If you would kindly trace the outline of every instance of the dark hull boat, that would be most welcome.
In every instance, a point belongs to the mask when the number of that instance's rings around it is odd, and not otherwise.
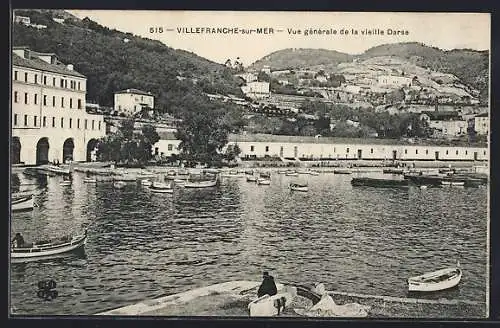
[[[361,186],[382,187],[408,187],[409,185],[409,181],[407,180],[388,179],[384,179],[368,178],[365,177],[361,178],[353,178],[350,183],[354,186]]]

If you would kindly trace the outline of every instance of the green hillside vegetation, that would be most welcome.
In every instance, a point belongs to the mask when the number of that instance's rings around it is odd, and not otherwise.
[[[29,16],[33,23],[48,25],[47,29],[39,30],[19,24],[14,24],[12,36],[14,46],[27,46],[36,51],[56,53],[62,62],[74,65],[75,70],[87,76],[87,101],[95,102],[105,106],[112,106],[115,91],[131,88],[135,88],[152,92],[155,96],[155,108],[175,114],[185,110],[184,97],[204,98],[202,92],[242,95],[236,80],[228,68],[188,52],[171,48],[158,41],[143,38],[102,26],[87,18],[81,20],[68,17],[63,25],[52,21],[53,12],[28,11],[18,11],[17,14]]]
[[[260,69],[264,66],[270,66],[270,68],[274,70],[289,69],[293,69],[309,67],[320,65],[335,65],[339,63],[351,61],[353,56],[351,55],[331,50],[319,49],[284,49],[272,53],[257,61],[250,66],[249,68]]]

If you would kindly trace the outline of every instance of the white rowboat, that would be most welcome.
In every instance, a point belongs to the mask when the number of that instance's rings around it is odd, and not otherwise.
[[[413,291],[426,292],[443,290],[451,288],[456,286],[460,282],[462,275],[462,271],[458,265],[455,267],[447,268],[409,278],[408,281],[408,290]]]
[[[465,182],[461,181],[441,181],[441,185],[444,186],[464,186]]]
[[[168,184],[159,182],[153,182],[151,186],[149,188],[151,191],[159,193],[173,193],[173,189],[171,185],[172,184]]]
[[[34,206],[33,194],[29,196],[22,197],[20,198],[14,199],[11,201],[12,211],[17,211],[32,210]]]
[[[289,187],[292,191],[296,191],[307,192],[308,190],[308,186],[305,184],[291,183],[290,182]]]
[[[96,179],[94,178],[84,178],[83,181],[85,183],[96,183]]]
[[[271,183],[272,182],[268,179],[264,178],[258,178],[257,180],[257,184],[260,185],[270,185]]]

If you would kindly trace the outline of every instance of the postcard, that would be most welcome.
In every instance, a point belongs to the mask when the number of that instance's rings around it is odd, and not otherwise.
[[[346,318],[483,319],[489,317],[489,255],[490,14],[484,13],[181,11],[15,9],[12,13],[10,157],[10,316],[84,315],[97,317],[128,316],[255,318],[277,317],[342,319]]]

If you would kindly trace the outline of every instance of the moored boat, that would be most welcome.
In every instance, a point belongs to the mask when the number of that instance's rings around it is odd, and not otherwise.
[[[459,284],[462,277],[462,271],[458,263],[455,267],[453,267],[442,269],[417,276],[411,277],[408,280],[408,290],[411,291],[427,292],[445,290],[454,287]]]
[[[289,186],[290,189],[294,191],[308,192],[308,186],[307,184],[295,183],[290,183]]]
[[[402,168],[385,168],[387,169],[383,169],[383,173],[386,174],[402,174],[404,173],[404,169]]]
[[[203,179],[195,179],[195,180],[190,178],[184,183],[184,187],[187,188],[202,188],[213,187],[217,185],[219,181],[219,177],[220,176],[216,175],[215,179],[210,179],[206,180],[202,178]]]
[[[409,181],[407,180],[392,179],[370,178],[365,177],[362,177],[358,178],[353,178],[351,181],[351,185],[356,186],[360,186],[381,187],[405,187],[409,186]]]
[[[116,181],[113,183],[113,187],[119,189],[121,189],[125,187],[126,185],[127,184],[123,181]]]
[[[298,176],[298,172],[294,171],[287,171],[285,174],[285,176],[292,176],[296,177]]]
[[[318,176],[319,174],[319,172],[315,170],[311,170],[307,172],[309,173],[307,174],[314,176]]]
[[[87,230],[85,230],[83,234],[74,236],[64,237],[58,240],[21,245],[20,247],[11,247],[11,262],[14,263],[22,262],[44,258],[74,251],[84,246],[87,238]]]
[[[164,183],[160,182],[153,182],[149,188],[151,191],[159,193],[173,193],[173,189],[171,184]]]
[[[344,169],[340,168],[342,169],[334,169],[334,174],[352,174],[352,170],[350,169]]]
[[[257,180],[257,184],[260,185],[270,185],[271,181],[270,179],[264,178],[258,178]]]
[[[144,186],[148,187],[152,185],[152,181],[148,179],[143,179],[145,180],[141,180],[141,185]]]
[[[462,187],[466,184],[465,183],[464,181],[458,181],[443,180],[442,179],[441,184],[443,187],[449,186],[447,187]]]
[[[256,177],[258,176],[252,175],[247,175],[246,177],[246,181],[249,182],[256,182],[258,178]]]
[[[87,177],[83,179],[83,182],[86,183],[96,183],[96,179],[95,178]]]
[[[33,195],[28,195],[30,196],[19,197],[15,199],[12,199],[11,204],[12,211],[23,211],[32,210],[34,206],[34,202]]]
[[[59,183],[61,187],[62,186],[70,186],[72,184],[71,180],[64,180]]]

